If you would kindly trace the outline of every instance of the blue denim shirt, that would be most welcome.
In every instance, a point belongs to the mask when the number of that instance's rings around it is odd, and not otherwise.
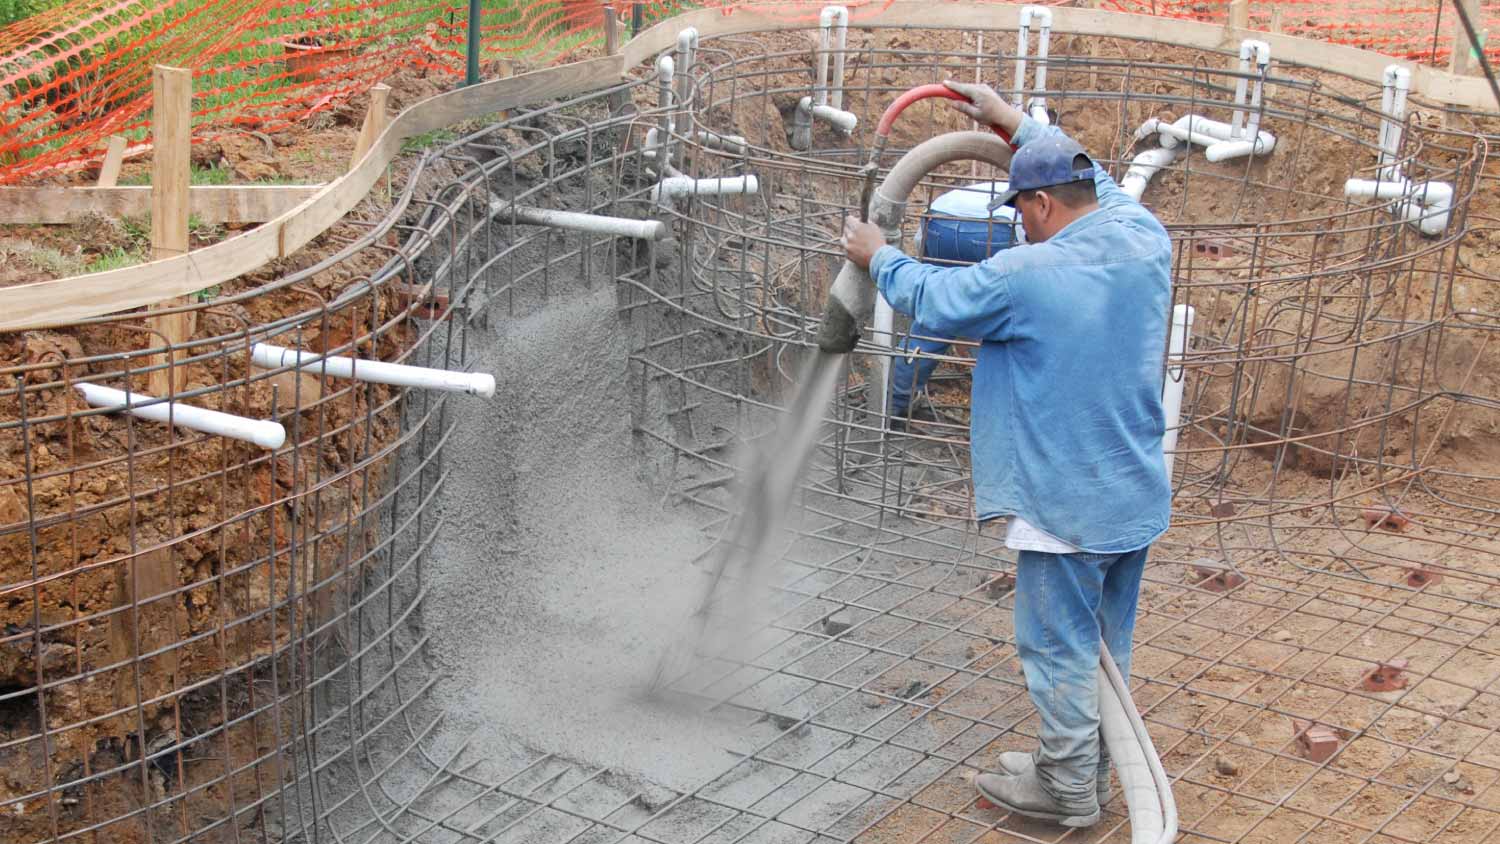
[[[1167,232],[1149,211],[1129,198],[1096,163],[1098,209],[1074,221],[1044,243],[1016,246],[971,267],[942,268],[920,263],[888,245],[871,259],[871,275],[890,304],[937,333],[981,340],[972,386],[971,461],[979,519],[1012,514],[1089,553],[1120,553],[1146,547],[1169,526],[1170,494],[1162,450],[1164,423],[1161,398],[1170,309],[1171,244]],[[1021,145],[1058,130],[1026,119],[1013,139]]]

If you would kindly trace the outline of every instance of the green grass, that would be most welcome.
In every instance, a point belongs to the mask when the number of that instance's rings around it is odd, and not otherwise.
[[[65,0],[0,0],[0,26],[8,25],[62,4]]]
[[[403,142],[401,150],[404,153],[418,151],[457,139],[460,135],[455,131],[448,129],[439,129],[414,136]]]
[[[144,262],[144,257],[138,252],[117,247],[108,252],[86,263],[83,269],[84,273],[94,273],[123,268]]]
[[[233,178],[233,171],[229,168],[223,168],[216,166],[204,167],[192,166],[190,173],[190,185],[223,185],[230,184]],[[122,176],[118,183],[127,186],[142,186],[151,184],[151,175],[149,169]]]
[[[149,214],[137,217],[133,216],[121,216],[119,223],[133,244],[140,248],[149,245],[151,235]]]
[[[193,166],[190,173],[190,184],[197,186],[229,185],[234,183],[234,174],[232,168],[215,166],[205,167]],[[151,184],[151,172],[147,170],[121,176],[118,183],[123,186],[146,186]],[[255,180],[254,184],[277,185],[291,185],[304,184],[300,179],[279,176],[271,178]]]
[[[194,68],[194,109],[200,116],[196,122],[211,120],[220,126],[232,119],[253,124],[257,114],[282,115],[292,93],[307,94],[306,85],[287,76],[282,39],[332,30],[330,39],[356,44],[358,60],[367,68],[384,49],[406,47],[425,28],[435,22],[445,34],[463,34],[462,12],[430,0],[394,0],[376,14],[353,4],[333,4],[341,11],[310,17],[301,3],[271,9],[269,18],[254,23],[239,36],[238,44],[213,55],[180,51],[183,39],[223,21],[205,22],[205,6],[222,18],[241,6],[248,8],[249,0],[159,0],[157,3],[132,4],[107,15],[95,25],[114,31],[102,42],[82,49],[64,41],[41,41],[7,57],[31,69],[6,87],[11,98],[37,91],[66,76],[79,91],[93,91],[97,95],[84,106],[92,117],[99,117],[149,95],[149,70],[170,43],[174,63]],[[564,25],[562,5],[543,14],[528,10],[532,0],[481,0],[487,41],[482,58],[510,57],[544,61],[599,35],[592,32],[561,36]],[[0,116],[0,121],[11,125],[13,138],[37,137],[46,134],[47,109],[21,109]],[[0,25],[41,12],[66,0],[0,0]],[[71,140],[65,132],[0,159],[0,166],[57,149]],[[115,130],[136,143],[147,139],[149,126],[143,114],[133,120],[135,127]],[[80,14],[103,4],[96,0],[77,0]],[[530,36],[510,41],[507,31]],[[317,0],[308,0],[316,12],[323,8]],[[140,176],[124,184],[147,184]],[[223,184],[228,182],[194,181],[194,184]],[[212,118],[201,118],[201,112],[212,110]]]

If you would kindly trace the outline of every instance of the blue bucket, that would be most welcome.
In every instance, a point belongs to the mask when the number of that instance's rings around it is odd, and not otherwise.
[[[1005,181],[965,186],[942,194],[933,201],[921,221],[921,254],[925,262],[948,266],[977,263],[1019,242],[1019,229],[1013,208],[1001,205],[992,212],[987,207],[994,197],[1008,189]]]

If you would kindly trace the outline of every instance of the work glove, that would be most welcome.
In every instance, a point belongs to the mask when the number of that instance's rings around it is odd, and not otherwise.
[[[965,97],[968,102],[957,100],[951,101],[952,106],[962,113],[983,124],[999,126],[1011,135],[1019,128],[1023,115],[1021,111],[1008,103],[988,85],[945,80],[943,84],[951,90]]]

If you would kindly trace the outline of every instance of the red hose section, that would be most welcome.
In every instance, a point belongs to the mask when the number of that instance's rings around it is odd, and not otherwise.
[[[887,108],[880,117],[875,132],[878,138],[888,138],[895,121],[902,111],[914,103],[923,99],[937,97],[955,100],[968,100],[964,96],[941,84],[934,83],[915,87],[898,96]],[[1008,143],[1012,143],[1010,135],[1000,127],[992,124],[990,129]]]

